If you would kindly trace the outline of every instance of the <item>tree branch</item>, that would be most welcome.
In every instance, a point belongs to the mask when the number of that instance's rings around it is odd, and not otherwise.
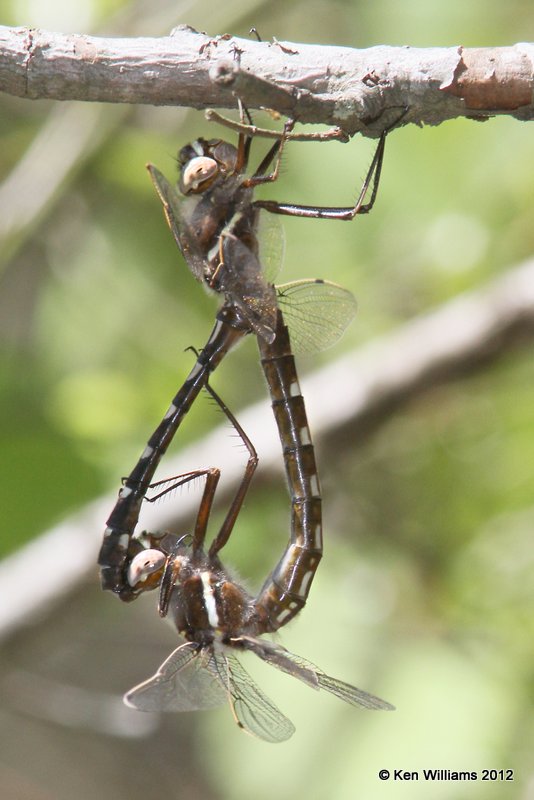
[[[378,46],[363,51],[340,47],[247,40],[228,36],[211,38],[184,25],[165,38],[109,38],[52,33],[35,29],[0,27],[0,90],[20,97],[181,106],[235,108],[238,95],[250,109],[268,107],[301,121],[339,126],[350,134],[360,131],[367,135],[376,135],[392,121],[387,109],[408,109],[402,123],[433,124],[461,116],[479,119],[498,114],[506,114],[525,121],[534,118],[533,87],[534,44],[520,43],[506,48],[418,48]]]
[[[456,380],[462,375],[473,375],[493,361],[534,338],[534,264],[532,260],[510,269],[502,276],[483,287],[464,294],[427,313],[304,378],[301,383],[314,435],[330,440],[342,435],[344,449],[349,441],[361,442],[364,436],[374,433],[391,417],[391,413],[436,384]],[[92,571],[96,575],[96,558],[106,517],[117,498],[115,492],[90,504],[0,563],[0,640],[39,614],[41,619],[52,603],[61,599]],[[228,425],[224,424],[166,462],[167,474],[182,474],[195,466],[204,467],[213,464],[213,453],[217,454],[217,464],[226,480],[225,489],[241,480],[243,466],[235,457],[235,451],[228,452]],[[283,472],[279,438],[268,402],[264,400],[238,413],[240,421],[257,448],[262,465]],[[150,530],[164,530],[171,524],[176,529],[195,509],[199,499],[184,493],[177,508],[171,511],[163,504],[144,509],[140,526]],[[36,563],[39,567],[39,580],[27,580],[35,571]]]

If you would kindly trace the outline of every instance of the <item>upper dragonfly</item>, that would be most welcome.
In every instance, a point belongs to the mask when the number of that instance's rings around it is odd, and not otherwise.
[[[375,201],[382,166],[387,130],[381,137],[355,205],[348,207],[327,207],[292,204],[269,200],[253,200],[253,191],[257,186],[277,180],[283,146],[295,123],[289,120],[279,141],[274,143],[252,176],[246,176],[252,137],[240,132],[237,147],[220,139],[199,139],[181,149],[178,158],[180,176],[178,184],[180,195],[156,167],[149,164],[148,169],[164,208],[169,227],[193,275],[212,290],[223,295],[239,311],[255,333],[268,342],[272,342],[275,335],[277,299],[274,287],[267,282],[259,257],[258,235],[260,211],[291,216],[345,220],[370,211]],[[370,201],[363,202],[372,183]],[[265,173],[274,162],[271,173]]]
[[[136,593],[126,580],[127,564],[139,548],[132,536],[147,487],[151,483],[157,466],[187,411],[212,372],[232,346],[248,333],[255,332],[261,345],[263,362],[269,362],[268,348],[274,344],[281,305],[296,319],[296,333],[304,349],[329,346],[339,337],[354,314],[355,302],[351,294],[335,284],[320,280],[302,281],[277,287],[267,280],[262,268],[257,234],[262,210],[283,214],[347,219],[370,210],[375,198],[384,150],[385,133],[381,138],[355,207],[341,209],[300,206],[253,199],[254,187],[277,179],[284,138],[274,144],[251,176],[246,175],[252,138],[241,132],[236,147],[220,139],[200,139],[182,149],[179,154],[180,176],[177,192],[153,165],[148,168],[164,207],[168,223],[188,266],[199,281],[225,297],[213,331],[190,374],[173,400],[164,418],[150,439],[138,463],[124,484],[108,522],[99,560],[103,588],[115,591],[124,601],[134,599]],[[373,186],[369,203],[363,201],[372,182]],[[284,132],[287,137],[292,126],[289,122]],[[273,171],[265,174],[274,161]]]

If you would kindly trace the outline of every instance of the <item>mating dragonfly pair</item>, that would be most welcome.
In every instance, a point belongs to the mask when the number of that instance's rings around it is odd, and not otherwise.
[[[295,728],[245,672],[235,654],[247,650],[316,689],[325,689],[346,702],[369,709],[392,709],[385,701],[325,674],[311,663],[260,636],[280,630],[304,607],[322,552],[321,496],[314,451],[285,319],[294,323],[295,337],[307,350],[330,345],[339,337],[356,312],[353,295],[337,285],[323,280],[302,281],[275,287],[262,268],[257,235],[261,212],[319,218],[350,219],[371,209],[375,199],[387,135],[383,133],[356,205],[346,208],[320,208],[253,199],[255,187],[277,179],[281,153],[294,125],[289,121],[254,173],[246,176],[252,139],[248,126],[242,123],[236,147],[220,139],[199,139],[179,152],[180,175],[177,192],[153,165],[148,167],[173,235],[194,277],[224,298],[209,339],[120,492],[108,522],[99,558],[102,586],[129,602],[148,590],[159,589],[159,615],[170,617],[183,641],[153,676],[125,694],[126,704],[143,711],[182,711],[213,707],[228,700],[239,727],[266,741],[277,742],[290,738]],[[247,334],[255,334],[281,441],[291,504],[290,538],[281,558],[256,596],[249,594],[225,569],[218,556],[231,534],[258,461],[254,447],[231,412],[208,383],[210,375],[233,346]],[[152,483],[155,471],[184,416],[203,387],[213,396],[236,430],[250,455],[244,475],[221,528],[206,550],[205,542],[209,517],[219,477],[219,469],[197,470],[165,482]],[[192,535],[135,533],[142,504],[200,476],[206,481]]]

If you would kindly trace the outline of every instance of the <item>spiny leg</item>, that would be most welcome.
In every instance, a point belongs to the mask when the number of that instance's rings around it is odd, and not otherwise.
[[[250,123],[252,123],[252,119],[248,111],[238,97],[238,105],[240,116],[240,126],[237,150],[236,164],[235,171],[239,174],[246,170],[248,163],[253,137],[248,131],[248,127],[244,121],[246,116]]]
[[[211,559],[217,555],[229,538],[247,492],[258,462],[257,454],[250,440],[233,414],[212,387],[207,383],[205,388],[223,411],[239,435],[249,453],[249,457],[242,480],[219,532],[209,549],[208,557]],[[157,495],[155,499],[165,493],[197,477],[206,475],[206,481],[196,520],[192,541],[192,558],[198,557],[202,551],[214,498],[220,475],[219,469],[211,469],[195,471],[182,476],[177,476],[180,480]],[[180,563],[176,556],[183,539],[182,536],[176,543],[166,560],[160,586],[160,594],[158,608],[160,616],[167,616],[171,594],[180,570]],[[161,481],[156,486],[165,482]]]
[[[373,157],[372,161],[359,193],[356,203],[350,207],[328,207],[281,203],[276,201],[264,200],[258,200],[253,203],[255,207],[272,213],[290,216],[324,219],[351,220],[357,215],[370,212],[374,204],[378,190],[383,161],[387,132],[384,132],[381,136]],[[365,204],[364,201],[372,184],[370,200]]]
[[[140,549],[133,557],[128,565],[127,574],[128,584],[134,593],[138,593],[153,589],[160,585],[160,615],[165,616],[171,589],[174,584],[174,576],[173,568],[176,563],[176,549],[181,546],[185,538],[192,538],[192,552],[202,551],[209,517],[221,471],[215,468],[197,470],[151,484],[150,488],[166,487],[151,497],[145,494],[144,499],[150,502],[154,502],[170,492],[198,478],[206,477],[203,494],[199,507],[193,535],[188,534],[178,537],[173,535],[144,532],[138,542]],[[170,539],[175,541],[169,554],[168,546],[163,546],[163,539]]]
[[[277,139],[251,177],[243,181],[243,186],[252,188],[263,183],[275,181],[278,177],[280,161],[284,143],[288,139],[296,120],[288,120],[284,126],[283,131],[273,138]],[[213,112],[215,121],[222,120],[225,125],[239,131],[235,172],[239,174],[245,172],[248,163],[251,145],[256,127],[252,123],[252,118],[248,110],[238,97],[238,105],[240,117],[240,123],[235,123],[222,117]],[[269,175],[265,175],[266,171],[275,160],[274,170]]]
[[[292,130],[296,121],[293,119],[288,119],[285,124],[282,136],[270,149],[262,161],[252,177],[243,181],[243,186],[252,188],[262,184],[276,181],[278,179],[281,159],[285,144],[287,141],[288,135]],[[274,160],[274,166],[271,172],[265,175],[266,171]]]
[[[254,207],[265,210],[271,213],[300,217],[326,219],[351,220],[358,214],[369,213],[373,207],[377,195],[383,163],[386,139],[389,132],[399,124],[400,120],[407,114],[407,109],[403,109],[402,113],[392,124],[385,128],[381,135],[370,166],[361,188],[355,204],[349,207],[329,207],[282,203],[276,201],[258,200],[253,203]],[[368,203],[364,202],[371,186],[371,194]]]
[[[143,499],[153,504],[167,494],[201,477],[208,476],[211,471],[219,471],[209,468],[192,471],[151,483],[146,490],[153,490],[158,489],[158,493],[149,496],[146,492]]]
[[[249,457],[243,477],[219,532],[213,541],[209,549],[209,558],[216,556],[229,539],[258,463],[258,457],[254,446],[234,415],[210,385],[206,384],[206,389],[217,403],[227,417],[238,434],[249,453]]]
[[[279,140],[283,138],[292,141],[300,141],[305,142],[310,141],[340,141],[345,144],[350,140],[349,136],[341,127],[335,126],[324,131],[302,132],[294,132],[284,133],[284,131],[278,131],[259,127],[251,123],[237,122],[220,114],[212,109],[205,110],[205,116],[208,121],[215,122],[239,133],[247,134],[250,137],[257,137],[275,139]]]
[[[202,551],[209,519],[217,487],[220,477],[220,470],[216,468],[207,468],[200,470],[195,470],[178,476],[153,483],[149,488],[153,489],[165,485],[164,489],[150,498],[146,494],[144,499],[150,502],[155,502],[166,494],[198,478],[206,477],[203,494],[199,506],[192,541],[192,550],[195,554]]]

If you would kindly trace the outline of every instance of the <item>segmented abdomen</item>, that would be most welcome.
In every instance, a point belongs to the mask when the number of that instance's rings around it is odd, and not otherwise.
[[[292,354],[288,331],[284,324],[282,313],[278,311],[275,341],[270,345],[258,338],[262,366],[270,391],[273,409],[282,445],[284,461],[291,502],[291,528],[290,539],[282,557],[265,583],[256,601],[260,617],[266,612],[265,630],[276,630],[291,620],[305,605],[314,576],[322,555],[322,527],[321,496],[313,446],[305,409],[304,401],[300,391],[294,358]]]

